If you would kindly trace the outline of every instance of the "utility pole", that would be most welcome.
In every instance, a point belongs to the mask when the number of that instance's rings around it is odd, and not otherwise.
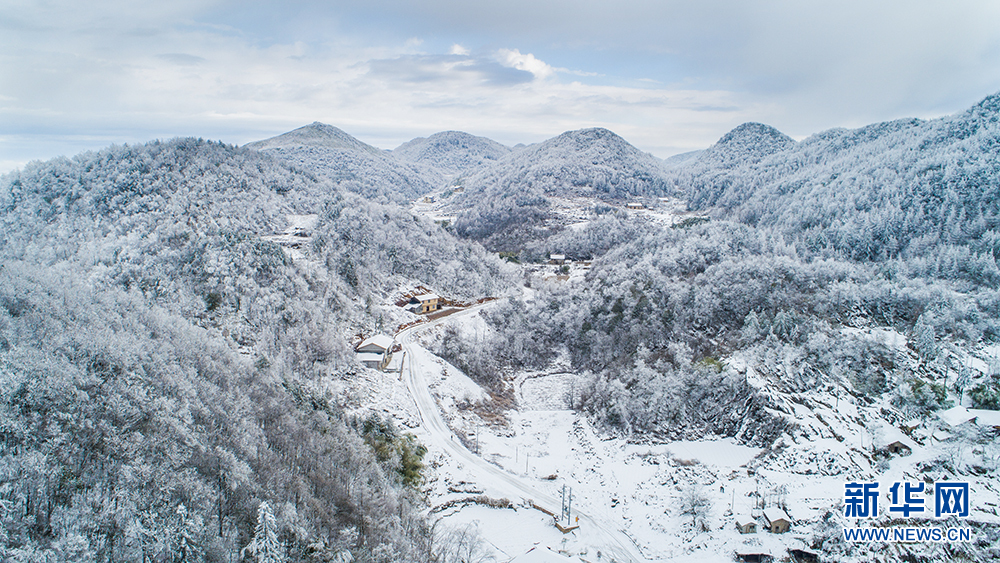
[[[562,488],[562,516],[565,520],[567,526],[570,526],[571,519],[572,488],[564,484]]]

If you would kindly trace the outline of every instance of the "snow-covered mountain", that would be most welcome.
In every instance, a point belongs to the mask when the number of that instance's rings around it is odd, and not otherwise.
[[[905,119],[875,124],[853,130],[835,129],[819,133],[797,143],[771,128],[757,124],[741,125],[700,156],[697,161],[677,172],[677,187],[689,194],[690,207],[761,227],[774,228],[800,243],[800,249],[819,254],[839,253],[861,260],[882,260],[902,256],[921,256],[944,249],[988,259],[1000,258],[1000,162],[996,155],[1000,140],[1000,93],[959,114],[934,120]],[[972,264],[972,269],[996,269]]]
[[[705,151],[703,150],[696,150],[675,155],[664,159],[664,164],[670,168],[677,168],[689,165],[697,160],[700,155]]]
[[[912,119],[827,131],[798,142],[765,124],[742,124],[708,149],[660,161],[603,128],[572,131],[536,145],[510,149],[462,133],[446,132],[385,152],[318,122],[245,148],[188,139],[124,146],[29,165],[0,181],[0,560],[224,560],[246,546],[265,499],[290,562],[488,560],[495,546],[506,560],[549,546],[569,561],[728,560],[735,553],[818,553],[821,560],[996,561],[1000,556],[998,413],[1000,409],[1000,191],[1000,98],[998,94],[955,116],[927,121]],[[881,481],[883,511],[859,525],[882,528],[950,526],[972,530],[972,542],[851,543],[841,532],[860,523],[845,516],[844,483]],[[892,481],[930,485],[968,481],[973,497],[967,519],[908,519],[884,508]],[[361,367],[349,344],[355,336],[391,331],[401,323],[399,375]],[[555,511],[562,484],[572,487],[582,529],[565,536],[525,500]],[[791,533],[739,533],[733,519],[779,507],[791,518]],[[457,213],[457,232],[496,249],[525,249],[517,266],[400,205],[427,191],[414,205],[444,223]],[[450,310],[419,317],[404,307],[423,284],[447,300]],[[686,219],[665,224],[656,215],[676,212]]]
[[[430,533],[400,470],[397,445],[409,447],[390,421],[351,422],[330,390],[362,372],[349,343],[352,335],[414,318],[385,300],[402,285],[426,284],[456,299],[479,298],[509,286],[501,260],[396,206],[369,202],[354,194],[331,192],[329,184],[264,151],[188,139],[109,148],[31,165],[0,178],[0,464],[3,480],[0,504],[0,559],[6,561],[77,560],[177,560],[179,549],[189,561],[223,560],[246,546],[263,500],[276,508],[278,526],[295,526],[282,541],[292,561],[345,560],[428,561],[419,546]]]
[[[322,178],[329,180],[338,188],[359,194],[372,201],[404,203],[432,190],[443,181],[439,173],[425,167],[418,167],[394,158],[392,154],[362,142],[338,128],[322,123],[317,122],[275,137],[251,143],[247,147],[274,155]]]
[[[462,174],[497,161],[511,153],[512,149],[493,140],[457,131],[447,131],[434,134],[426,138],[422,137],[414,139],[401,145],[392,151],[393,156],[403,161],[429,166],[438,169],[441,173],[451,176]]]
[[[592,200],[596,202],[624,202],[667,195],[673,192],[663,161],[637,149],[615,133],[603,128],[592,128],[567,132],[546,141],[520,149],[492,165],[458,178],[454,183],[465,188],[464,193],[456,198],[455,208],[459,210],[456,226],[459,233],[480,240],[487,240],[487,245],[496,248],[518,248],[533,237],[543,237],[561,225],[545,224],[551,220],[551,198]]]
[[[330,149],[354,150],[376,154],[382,154],[381,150],[365,143],[336,127],[319,122],[314,123],[268,139],[249,143],[245,146],[252,149],[259,150],[308,146],[322,147]]]

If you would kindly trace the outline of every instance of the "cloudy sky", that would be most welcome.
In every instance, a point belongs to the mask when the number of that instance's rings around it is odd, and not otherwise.
[[[40,159],[119,144],[192,135],[239,144],[275,135],[317,120],[333,125],[384,149],[443,130],[461,130],[509,144],[538,142],[567,130],[593,126],[608,127],[642,149],[661,157],[706,147],[736,125],[750,120],[767,123],[798,139],[831,127],[853,127],[898,117],[935,117],[960,111],[1000,89],[1000,2],[980,0],[836,0],[685,1],[663,0],[505,0],[337,1],[173,0],[166,2],[112,0],[0,0],[0,172]]]

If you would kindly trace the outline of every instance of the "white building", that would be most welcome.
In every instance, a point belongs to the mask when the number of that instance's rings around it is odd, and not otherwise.
[[[358,360],[367,367],[382,370],[391,358],[391,351],[394,341],[392,337],[382,334],[376,334],[366,339],[360,343],[356,349]]]

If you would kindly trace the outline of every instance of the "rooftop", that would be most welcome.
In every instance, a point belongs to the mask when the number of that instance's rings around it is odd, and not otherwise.
[[[781,509],[777,507],[768,507],[763,512],[764,516],[768,522],[774,522],[782,519],[791,522],[791,518]]]
[[[383,350],[388,349],[392,346],[394,339],[388,335],[382,334],[377,334],[367,338],[358,345],[357,349],[363,348],[370,345],[374,345],[383,349]]]

